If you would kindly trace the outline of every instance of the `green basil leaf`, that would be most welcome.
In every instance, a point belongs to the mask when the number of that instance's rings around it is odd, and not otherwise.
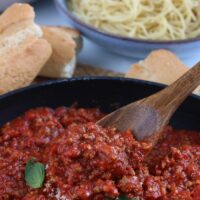
[[[32,159],[29,159],[26,165],[25,170],[25,180],[27,185],[34,189],[41,188],[43,184],[45,176],[45,168],[43,164],[39,162],[35,162],[35,158],[30,158]]]
[[[121,195],[118,199],[119,200],[129,200],[125,195]],[[133,199],[129,199],[132,200],[140,200],[137,198],[131,198]]]
[[[128,198],[126,196],[122,195],[119,197],[119,200],[128,200]]]

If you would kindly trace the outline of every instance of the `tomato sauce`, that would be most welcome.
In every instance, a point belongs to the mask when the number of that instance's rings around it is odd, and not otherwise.
[[[6,199],[11,200],[93,200],[116,199],[122,194],[126,195],[129,199],[136,198],[142,200],[200,200],[200,133],[183,130],[175,130],[170,127],[166,127],[162,134],[162,137],[152,151],[152,144],[145,142],[139,142],[134,139],[131,131],[119,132],[114,128],[102,128],[94,123],[105,115],[97,109],[72,108],[61,107],[54,110],[49,108],[37,108],[28,111],[23,115],[1,127],[0,146],[0,200]],[[25,167],[28,160],[33,157],[45,165],[45,180],[43,186],[39,189],[32,189],[25,183]]]

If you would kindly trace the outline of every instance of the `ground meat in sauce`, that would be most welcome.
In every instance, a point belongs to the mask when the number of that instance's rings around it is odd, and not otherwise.
[[[69,108],[61,107],[54,110],[47,108],[40,108],[29,110],[22,116],[8,123],[1,128],[0,145],[0,200],[16,200],[20,199],[25,200],[101,200],[108,198],[115,199],[122,193],[131,199],[134,197],[143,200],[200,200],[200,134],[192,131],[182,131],[174,130],[170,127],[166,127],[158,144],[150,154],[151,144],[143,142],[137,142],[130,131],[119,132],[113,128],[105,129],[94,123],[105,115],[97,109]],[[24,175],[24,169],[27,161],[32,157],[45,164],[46,174],[44,185],[41,189],[34,190],[30,188],[25,184]]]

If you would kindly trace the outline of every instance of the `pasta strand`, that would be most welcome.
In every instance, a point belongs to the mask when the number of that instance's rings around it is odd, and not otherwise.
[[[200,36],[200,0],[70,0],[71,9],[80,19],[89,24],[103,31],[113,33],[119,35],[133,38],[137,38],[155,40],[180,40],[190,38],[194,38]]]

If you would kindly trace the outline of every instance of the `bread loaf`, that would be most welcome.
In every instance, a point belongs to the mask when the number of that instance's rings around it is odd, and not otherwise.
[[[16,52],[9,53],[6,59],[0,59],[0,66],[1,70],[0,77],[0,94],[5,93],[14,89],[20,88],[20,87],[29,85],[32,82],[39,72],[42,66],[45,64],[52,52],[50,44],[45,40],[43,39],[39,39],[34,41],[30,44],[23,48],[21,48],[15,53]]]
[[[189,68],[184,64],[183,64],[177,56],[171,52],[166,50],[157,50],[152,52],[151,52],[147,58],[143,60],[138,63],[133,64],[130,69],[126,75],[126,77],[139,79],[143,80],[154,81],[152,82],[162,83],[168,85],[172,83],[182,76],[185,72],[187,72]],[[200,94],[200,89],[199,87],[193,92],[196,94]]]
[[[38,25],[34,23],[34,19],[35,15],[32,7],[27,4],[14,4],[3,13],[0,17],[0,94],[22,87],[30,84],[36,77],[43,66],[51,56],[52,50],[50,44],[45,40],[41,38],[43,34],[41,29]]]
[[[49,27],[43,26],[42,29],[44,34],[43,37],[51,44],[53,51],[53,52],[50,58],[46,64],[41,70],[39,75],[42,76],[54,78],[61,78],[72,77],[75,68],[76,60],[76,54],[78,50],[78,47],[80,50],[82,42],[81,39],[79,32],[78,32],[73,29],[62,27],[52,27],[54,26]]]

